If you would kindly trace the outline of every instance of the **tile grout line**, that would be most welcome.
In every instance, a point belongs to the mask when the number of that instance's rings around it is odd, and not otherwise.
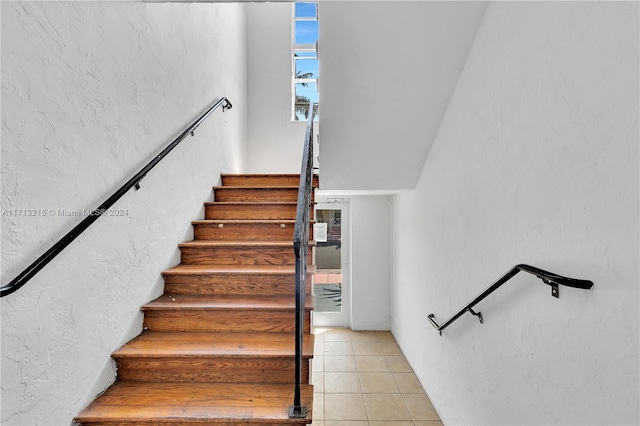
[[[336,340],[325,340],[323,335],[321,341],[323,342],[322,355],[322,367],[321,376],[323,392],[320,392],[316,395],[323,397],[323,409],[322,418],[318,419],[318,425],[337,424],[350,421],[342,420],[327,420],[327,411],[325,395],[327,394],[327,376],[329,373],[344,374],[355,373],[357,376],[357,382],[360,388],[360,392],[332,392],[330,393],[358,394],[363,405],[365,418],[351,420],[359,424],[372,426],[373,422],[401,422],[415,425],[429,423],[435,426],[442,425],[441,420],[420,420],[414,419],[416,415],[420,418],[420,414],[415,414],[410,410],[407,404],[407,395],[423,395],[428,399],[426,393],[420,383],[420,388],[422,392],[416,392],[412,384],[404,381],[408,393],[400,389],[399,378],[406,374],[416,376],[412,368],[400,364],[399,368],[397,364],[402,357],[405,365],[407,363],[406,358],[402,352],[397,353],[398,348],[384,349],[382,345],[394,343],[397,345],[394,338],[393,343],[387,339],[381,340],[381,335],[376,335],[376,341],[364,340],[354,340],[351,332],[347,335],[348,340],[344,340],[343,337],[337,337]],[[372,393],[371,395],[381,395],[395,396],[400,395],[406,414],[410,418],[401,420],[380,420],[370,419],[370,410],[366,403],[365,393],[363,387],[362,374],[368,374],[366,373],[391,375],[393,383],[398,391],[394,393]],[[326,356],[339,357],[347,357],[352,358],[354,366],[354,370],[345,370],[339,369],[328,373]],[[362,370],[362,366],[356,362],[356,357],[372,357],[375,356],[380,356],[384,361],[386,365],[386,371],[376,371],[375,367],[370,371]],[[379,354],[366,351],[367,345],[361,345],[360,350],[365,353],[361,355],[356,355],[356,348],[354,342],[369,343],[376,343],[381,353]],[[339,353],[344,351],[352,353],[343,355],[336,354],[328,355],[326,346],[324,346],[324,342],[342,342],[342,344],[334,345]],[[390,361],[390,357],[394,357],[395,369],[400,371],[395,371]],[[350,345],[343,345],[348,341]],[[344,349],[338,349],[341,345]]]

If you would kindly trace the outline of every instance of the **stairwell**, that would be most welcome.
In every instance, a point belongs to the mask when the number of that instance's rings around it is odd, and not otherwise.
[[[194,221],[194,240],[180,244],[181,264],[164,272],[165,293],[142,308],[144,315],[144,332],[112,354],[117,366],[117,381],[79,414],[74,421],[84,425],[139,425],[159,424],[268,425],[309,424],[312,420],[313,388],[309,383],[309,361],[312,357],[314,340],[310,330],[310,314],[313,304],[308,285],[305,316],[302,401],[309,411],[304,419],[289,419],[289,411],[294,393],[295,259],[292,243],[299,175],[222,175],[222,186],[214,188],[215,202],[205,203],[205,220]],[[314,267],[309,266],[308,274],[313,275]],[[317,187],[317,179],[314,175],[313,188]]]

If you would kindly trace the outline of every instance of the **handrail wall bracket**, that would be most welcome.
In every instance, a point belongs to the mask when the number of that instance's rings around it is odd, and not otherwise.
[[[485,322],[481,312],[474,312],[473,307],[521,271],[527,272],[534,275],[540,279],[546,284],[551,285],[551,295],[556,298],[559,298],[559,285],[583,289],[591,289],[594,285],[592,281],[565,277],[528,265],[520,264],[515,266],[509,271],[470,302],[461,309],[444,323],[440,325],[436,322],[434,314],[429,314],[427,318],[434,328],[442,335],[442,331],[448,326],[459,318],[465,313],[468,312],[475,316],[477,316],[481,324]]]

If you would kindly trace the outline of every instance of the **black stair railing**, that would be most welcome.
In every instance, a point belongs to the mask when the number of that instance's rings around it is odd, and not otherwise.
[[[211,113],[221,106],[224,110],[233,108],[227,97],[223,97],[211,106],[190,125],[172,142],[159,154],[101,204],[95,209],[91,210],[87,217],[83,220],[10,282],[0,288],[0,297],[4,297],[16,291],[26,284],[29,280],[41,270],[102,215],[128,191],[133,187],[139,190],[141,180],[167,155],[185,138],[190,134],[193,136],[196,129]]]
[[[551,285],[551,293],[553,297],[559,298],[559,285],[582,289],[591,289],[594,285],[592,281],[580,279],[569,278],[559,275],[532,266],[521,264],[515,266],[451,317],[441,325],[436,322],[433,314],[428,315],[428,319],[435,328],[439,331],[441,336],[443,330],[467,312],[477,317],[482,324],[484,320],[481,312],[475,312],[472,308],[512,278],[521,271],[527,272],[534,275],[539,278],[546,284]]]
[[[310,214],[313,171],[313,124],[318,104],[310,104],[304,143],[296,215],[296,220],[294,230],[293,246],[296,258],[295,265],[295,375],[294,401],[289,413],[289,418],[304,418],[307,414],[307,407],[303,406],[301,400],[301,387],[303,355],[303,343],[305,312],[307,266],[307,257],[309,241]]]

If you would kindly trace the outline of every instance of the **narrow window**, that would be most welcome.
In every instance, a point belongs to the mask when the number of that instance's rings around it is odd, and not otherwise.
[[[292,68],[293,74],[292,85],[293,101],[292,116],[293,120],[306,120],[308,109],[310,102],[318,103],[318,56],[317,52],[318,32],[318,12],[317,3],[304,3],[295,3],[295,9],[293,27],[293,61]]]

